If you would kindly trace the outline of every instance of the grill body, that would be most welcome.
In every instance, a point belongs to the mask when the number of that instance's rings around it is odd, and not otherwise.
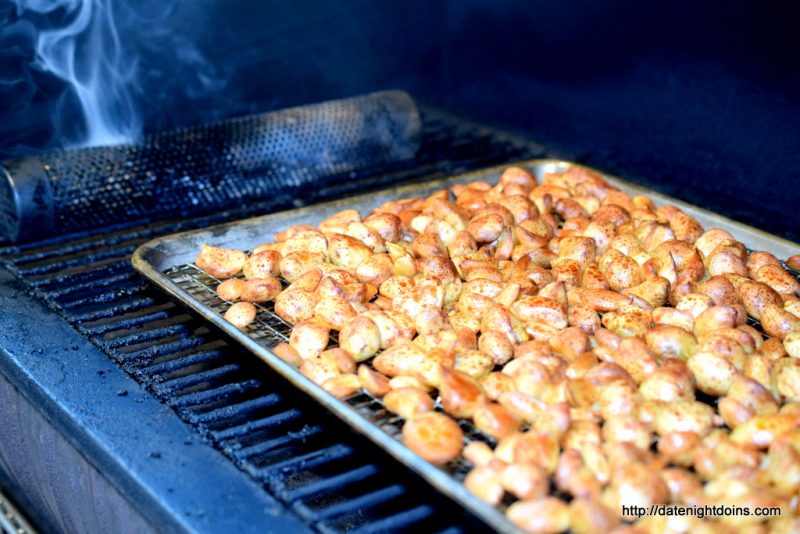
[[[244,354],[147,284],[130,267],[130,254],[142,243],[157,236],[290,207],[288,199],[277,197],[256,204],[203,217],[154,220],[145,225],[128,223],[3,249],[0,302],[16,312],[2,319],[1,387],[18,392],[19,406],[36,425],[0,432],[0,450],[14,450],[0,462],[1,482],[27,495],[36,523],[59,530],[90,530],[124,523],[148,529],[179,531],[225,531],[396,532],[417,529],[427,532],[465,532],[482,529],[481,523],[437,494],[415,476],[290,387],[249,354]],[[372,166],[347,175],[347,180],[330,180],[307,196],[308,203],[400,183],[435,178],[466,170],[543,154],[542,147],[428,110],[420,150],[414,160]],[[30,446],[31,439],[46,434],[65,443],[44,452]],[[121,521],[122,513],[139,519]],[[75,469],[79,457],[86,465]]]

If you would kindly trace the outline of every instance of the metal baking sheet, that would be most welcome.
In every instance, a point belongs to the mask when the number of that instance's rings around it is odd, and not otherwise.
[[[162,237],[142,245],[134,254],[132,260],[134,268],[174,298],[192,309],[265,362],[278,373],[404,464],[415,471],[440,491],[458,502],[499,532],[520,532],[505,517],[501,507],[495,508],[474,497],[463,485],[463,478],[472,466],[464,459],[439,467],[428,463],[404,446],[401,440],[402,419],[385,410],[379,400],[363,392],[345,400],[336,399],[272,353],[270,348],[279,342],[287,340],[292,327],[273,313],[271,304],[259,305],[256,321],[245,330],[239,330],[224,319],[222,315],[229,305],[215,294],[217,281],[192,264],[203,243],[229,248],[248,250],[273,240],[274,234],[291,225],[308,224],[315,226],[327,217],[345,209],[355,209],[364,214],[388,200],[428,195],[440,189],[477,180],[496,182],[502,170],[511,165],[527,168],[540,180],[546,173],[561,172],[576,164],[557,160],[528,160],[485,169],[440,180],[397,188],[293,210]],[[602,174],[610,183],[631,195],[646,194],[658,205],[673,204],[696,218],[706,229],[716,227],[725,229],[752,250],[765,250],[783,259],[800,252],[800,245],[614,177]],[[493,441],[475,430],[469,421],[460,421],[467,440]]]

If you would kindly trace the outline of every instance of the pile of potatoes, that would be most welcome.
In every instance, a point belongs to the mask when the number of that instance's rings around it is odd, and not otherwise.
[[[273,351],[331,394],[345,399],[363,388],[405,419],[402,436],[406,445],[428,461],[441,465],[463,456],[474,465],[464,484],[479,498],[495,506],[513,495],[506,513],[510,521],[529,532],[738,532],[800,532],[800,283],[771,253],[750,251],[722,228],[704,230],[695,219],[673,206],[656,207],[646,196],[629,197],[589,170],[577,166],[537,181],[531,173],[515,166],[504,170],[496,186],[479,181],[420,197],[387,202],[363,218],[356,210],[343,211],[314,226],[292,226],[250,253],[204,245],[195,264],[219,280],[218,294],[233,304],[224,316],[241,329],[255,320],[255,303],[274,301],[274,311],[294,327],[289,341]],[[624,517],[622,505],[780,506],[781,517]],[[458,420],[469,420],[492,440],[466,443]],[[792,256],[785,264],[800,269],[800,256]],[[767,337],[747,322],[749,317],[759,322]],[[433,398],[438,394],[444,412],[436,410]],[[330,340],[338,331],[338,346]]]

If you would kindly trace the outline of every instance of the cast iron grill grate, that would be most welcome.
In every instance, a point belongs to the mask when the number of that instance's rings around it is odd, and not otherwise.
[[[217,334],[144,282],[130,267],[130,254],[141,244],[157,236],[299,206],[297,199],[278,193],[270,201],[191,220],[135,221],[75,235],[0,250],[0,261],[41,298],[211,443],[317,532],[379,532],[415,529],[426,532],[462,532],[481,528],[479,524],[364,439],[343,429],[341,423],[287,384],[254,357],[228,344]],[[540,156],[544,152],[536,146],[445,116],[428,113],[424,121],[422,147],[416,159],[348,173],[348,180],[330,180],[324,188],[304,191],[305,204],[405,182],[429,180],[508,161]]]

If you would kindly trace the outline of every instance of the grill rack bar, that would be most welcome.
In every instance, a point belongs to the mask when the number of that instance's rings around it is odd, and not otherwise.
[[[5,534],[36,534],[36,531],[17,508],[12,503],[6,496],[0,493],[0,533]]]

